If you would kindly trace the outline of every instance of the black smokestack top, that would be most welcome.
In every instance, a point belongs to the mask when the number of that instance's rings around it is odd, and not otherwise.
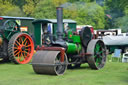
[[[56,8],[57,12],[56,10],[57,18],[57,32],[58,40],[61,40],[63,36],[63,8],[62,7],[58,7]]]

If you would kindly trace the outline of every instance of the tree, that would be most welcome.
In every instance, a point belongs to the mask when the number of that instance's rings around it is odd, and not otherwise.
[[[19,7],[16,6],[12,4],[7,0],[0,0],[0,16],[22,16],[23,14],[19,8]]]
[[[8,0],[11,1],[12,4],[17,6],[22,10],[24,9],[22,7],[25,5],[26,1],[26,0]]]
[[[82,4],[84,3],[80,4],[82,3],[74,3],[74,4],[68,7],[69,8],[64,8],[64,16],[65,18],[69,18],[75,20],[76,20],[79,25],[91,25],[96,29],[103,29],[104,27],[105,20],[104,18],[105,14],[104,13],[104,9],[100,6],[95,3],[88,3]]]
[[[128,1],[126,0],[105,0],[105,10],[106,14],[107,14],[111,15],[112,19],[108,22],[107,22],[106,26],[104,27],[106,28],[110,27],[108,28],[115,28],[118,26],[116,24],[120,22],[118,21],[117,20],[121,19],[122,20],[124,20],[122,22],[125,20],[123,19],[126,14],[127,16],[128,12],[127,10],[128,10],[127,6],[128,8]],[[120,18],[122,17],[122,19]],[[107,20],[108,21],[108,18]]]
[[[95,3],[86,3],[76,2],[72,4],[71,3],[67,3],[66,0],[52,0],[54,1],[48,0],[47,1],[45,0],[43,1],[41,1],[37,6],[35,9],[34,13],[34,17],[39,18],[47,18],[51,19],[51,18],[53,19],[54,18],[55,20],[56,16],[56,8],[57,6],[61,6],[65,7],[63,9],[63,18],[76,20],[78,24],[85,25],[91,25],[95,27],[93,28],[99,29],[97,28],[102,29],[104,28],[104,24],[105,20],[104,18],[105,14],[104,13],[104,9],[100,6]],[[67,5],[68,4],[70,5]]]
[[[68,0],[68,1],[73,3],[76,2],[92,2],[96,0]]]
[[[56,7],[60,6],[66,2],[68,1],[66,0],[46,0],[48,1],[45,0],[43,1],[41,1],[37,6],[34,12],[34,17],[39,18],[48,18],[53,19],[54,18],[55,20],[56,16]]]
[[[34,17],[39,18],[55,18],[55,16],[56,10],[55,12],[56,9],[51,0],[46,0],[48,1],[45,0],[43,1],[41,1],[37,6],[34,12]]]
[[[66,0],[52,0],[53,5],[56,7],[60,6],[68,1]]]
[[[126,7],[125,5],[124,11],[125,15],[127,15],[128,17],[128,4]]]
[[[33,16],[33,14],[37,5],[41,0],[26,0],[26,3],[23,7],[23,12],[28,16]]]
[[[115,20],[115,27],[117,28],[121,28],[123,32],[128,32],[128,16],[122,16],[124,17],[120,17],[116,19]]]

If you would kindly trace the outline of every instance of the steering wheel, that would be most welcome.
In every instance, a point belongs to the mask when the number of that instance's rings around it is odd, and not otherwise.
[[[15,20],[8,20],[4,22],[3,27],[5,30],[12,30],[10,31],[20,30],[20,26],[17,24]]]

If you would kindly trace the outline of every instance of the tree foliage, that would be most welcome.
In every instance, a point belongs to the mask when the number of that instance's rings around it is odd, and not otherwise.
[[[103,29],[116,28],[120,27],[124,30],[127,31],[124,29],[128,27],[127,26],[128,22],[127,23],[128,15],[128,1],[126,0],[0,0],[0,15],[7,16],[5,15],[12,16],[25,16],[37,18],[43,18],[41,19],[47,18],[51,19],[56,18],[56,7],[60,6],[64,8],[63,15],[64,18],[76,20],[78,24],[84,25],[88,24],[94,26],[95,29]],[[102,5],[100,4],[98,3],[102,3]]]
[[[37,18],[55,18],[55,12],[56,14],[55,10],[56,10],[54,5],[53,5],[51,0],[46,0],[48,1],[45,0],[43,1],[41,1],[37,6],[34,12],[34,16]]]
[[[127,18],[128,12],[128,1],[126,0],[106,0],[105,4],[106,8],[105,10],[107,11],[105,11],[107,15],[108,14],[111,15],[112,19],[107,22],[106,26],[110,28],[119,28],[119,27],[125,30],[126,31],[125,29],[128,27],[124,26],[122,26],[128,23],[124,21],[126,21],[125,18]]]
[[[18,6],[12,4],[9,0],[0,0],[0,16],[6,16],[4,15],[9,16],[23,16],[23,14],[19,8],[20,7],[16,7]]]
[[[57,7],[65,3],[66,2],[68,1],[64,0],[46,0],[48,1],[45,0],[43,1],[42,1],[38,4],[34,13],[34,16],[37,18],[52,18],[50,19],[54,18],[55,20],[56,16],[56,7]]]
[[[121,28],[123,32],[128,32],[128,16],[122,16],[124,17],[120,17],[116,19],[115,20],[115,27],[117,28]]]
[[[26,3],[23,7],[23,12],[28,16],[33,16],[33,14],[37,5],[40,1],[41,0],[26,0]]]
[[[52,0],[53,5],[56,7],[57,7],[67,2],[67,0]]]
[[[68,1],[73,3],[76,2],[92,2],[96,0],[68,0]]]
[[[104,27],[104,20],[105,22],[104,17],[105,13],[104,15],[104,9],[100,6],[95,3],[88,3],[82,4],[78,3],[80,4],[76,3],[78,4],[74,4],[70,7],[65,9],[64,13],[64,17],[66,18],[70,18],[76,20],[78,24],[85,25],[90,25],[94,26],[95,29],[99,29],[97,28],[103,29]]]
[[[37,6],[35,10],[34,15],[37,18],[56,18],[56,7],[58,6],[62,6],[64,7],[63,11],[64,9],[63,13],[63,17],[67,19],[71,19],[76,20],[78,24],[85,25],[89,24],[93,26],[95,27],[93,28],[99,29],[97,28],[103,29],[104,27],[104,14],[105,16],[104,11],[104,9],[100,6],[95,3],[82,3],[76,2],[72,4],[73,3],[67,3],[67,1],[65,0],[52,0],[54,1],[49,0],[45,1],[46,0],[42,1],[41,1]],[[69,4],[71,5],[66,5]]]
[[[125,15],[127,15],[128,17],[128,4],[126,7],[125,5],[124,11]]]

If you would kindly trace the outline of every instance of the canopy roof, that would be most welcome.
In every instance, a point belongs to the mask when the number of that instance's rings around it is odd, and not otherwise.
[[[28,19],[26,20],[30,19],[28,20],[34,20],[36,18],[26,17],[18,17],[6,16],[0,16],[1,18],[8,19],[25,19],[23,20]]]
[[[34,23],[57,23],[57,19],[39,19],[34,21],[32,22]],[[76,21],[69,19],[63,19],[63,23],[76,23]]]

